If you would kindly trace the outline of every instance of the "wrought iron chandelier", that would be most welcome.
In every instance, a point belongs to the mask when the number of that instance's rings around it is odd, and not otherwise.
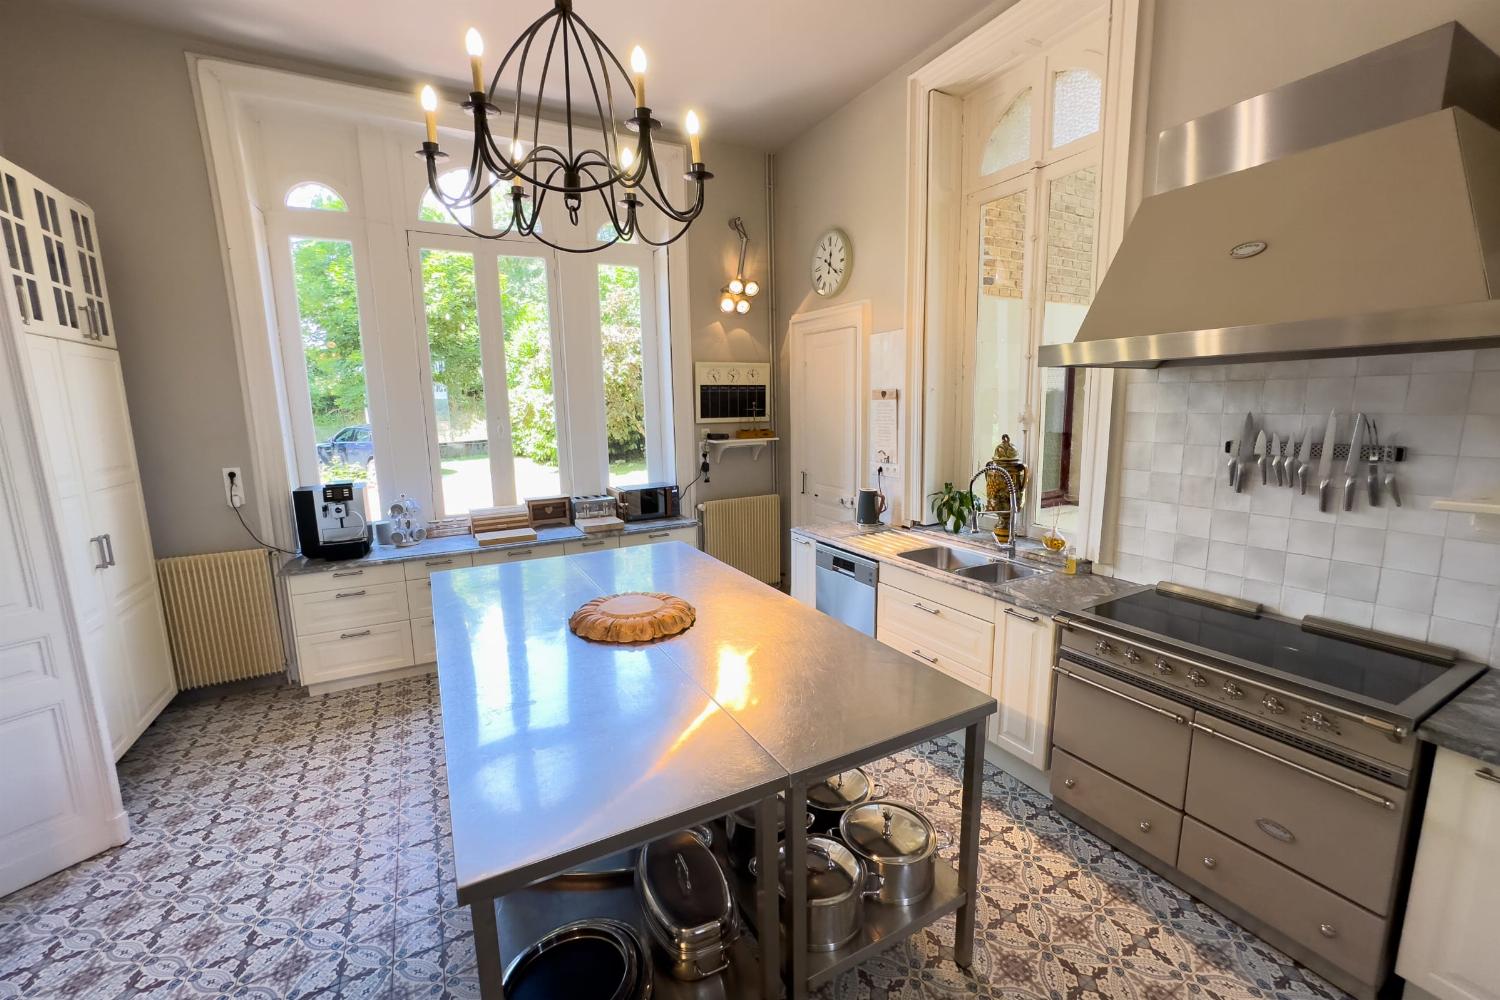
[[[646,57],[638,45],[631,53],[631,73],[572,7],[572,0],[554,0],[554,7],[531,24],[511,46],[485,89],[482,64],[483,40],[473,27],[466,36],[474,91],[461,106],[473,115],[474,140],[466,179],[458,191],[439,186],[438,162],[448,157],[437,145],[437,97],[430,85],[420,95],[426,121],[426,139],[417,155],[425,159],[430,191],[458,225],[474,235],[494,240],[512,234],[530,237],[561,252],[589,253],[635,238],[659,247],[679,239],[704,208],[704,182],[713,176],[702,163],[698,116],[689,110],[684,124],[690,141],[691,166],[683,176],[695,187],[695,199],[686,209],[675,206],[664,188],[652,136],[660,126],[645,101]],[[548,194],[560,195],[570,223],[578,227],[586,196],[598,196],[614,235],[602,239],[603,226],[581,246],[568,246],[548,238],[541,228],[542,209]],[[561,72],[564,106],[558,111],[567,136],[564,144],[554,145],[541,142],[543,99],[550,75]],[[462,217],[506,183],[510,215],[503,229],[480,233]],[[657,240],[642,226],[639,211],[647,203],[666,220],[666,237]],[[624,127],[635,135],[622,137],[614,109],[616,89],[634,95],[634,113],[624,120]],[[526,90],[528,67],[534,71],[534,98]],[[503,122],[509,117],[509,138],[503,139]],[[514,86],[501,84],[513,72]]]

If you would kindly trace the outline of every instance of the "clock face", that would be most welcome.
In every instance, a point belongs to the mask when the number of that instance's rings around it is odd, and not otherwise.
[[[852,246],[846,234],[837,229],[831,229],[818,239],[815,245],[811,265],[811,278],[814,291],[821,296],[835,295],[842,289],[852,268]]]

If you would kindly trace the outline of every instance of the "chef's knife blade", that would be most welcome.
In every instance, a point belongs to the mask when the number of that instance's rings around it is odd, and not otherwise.
[[[1265,432],[1262,428],[1256,436],[1254,450],[1261,483],[1266,486],[1268,480],[1267,457],[1267,441]]]
[[[1331,475],[1332,461],[1338,427],[1337,411],[1331,411],[1322,444],[1322,451],[1318,462],[1317,473],[1319,480],[1319,510],[1327,513],[1330,503]]]
[[[1239,442],[1238,466],[1235,476],[1234,488],[1236,492],[1242,492],[1253,454],[1253,443],[1255,436],[1254,417],[1247,412],[1244,422]]]
[[[1346,462],[1343,501],[1343,508],[1346,512],[1352,510],[1357,478],[1357,470],[1360,463],[1360,457],[1363,427],[1365,419],[1363,414],[1356,414],[1351,438],[1349,455]]]
[[[1306,495],[1308,477],[1311,470],[1311,439],[1312,429],[1309,427],[1304,429],[1302,440],[1296,456],[1296,483],[1301,495]]]

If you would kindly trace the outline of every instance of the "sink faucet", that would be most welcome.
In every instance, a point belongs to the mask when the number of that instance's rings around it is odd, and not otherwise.
[[[1011,517],[1011,521],[1008,541],[1004,547],[1007,557],[1013,559],[1017,558],[1016,534],[1019,515],[1019,505],[1018,492],[1012,475],[1005,467],[991,460],[985,464],[971,479],[968,489],[972,496],[974,483],[982,476],[989,472],[997,472],[1004,476],[1007,486]],[[970,511],[969,530],[977,531],[977,514],[981,512],[977,506]]]

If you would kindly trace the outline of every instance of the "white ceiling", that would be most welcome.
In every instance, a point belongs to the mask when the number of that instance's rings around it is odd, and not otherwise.
[[[651,59],[648,99],[658,117],[675,125],[689,106],[698,109],[708,136],[772,151],[990,4],[992,0],[694,0],[577,0],[574,8],[624,61],[633,45],[641,44]],[[500,56],[525,26],[549,9],[550,0],[71,0],[73,6],[243,46],[403,80],[430,81],[461,93],[468,90],[463,35],[471,24],[482,32],[491,58]]]

